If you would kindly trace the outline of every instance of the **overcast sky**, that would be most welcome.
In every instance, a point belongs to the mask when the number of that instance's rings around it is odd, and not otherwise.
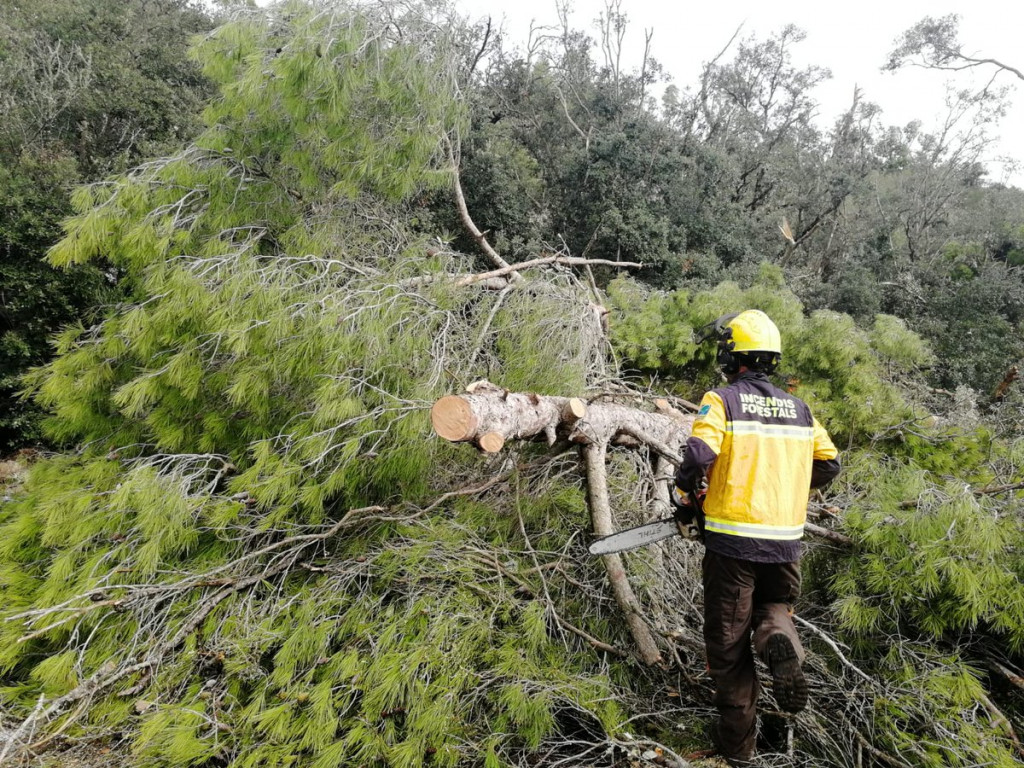
[[[883,123],[901,125],[918,118],[926,127],[935,126],[944,114],[945,83],[954,82],[959,88],[983,81],[977,75],[908,69],[893,73],[879,72],[896,38],[923,16],[961,15],[960,36],[965,51],[994,58],[1024,70],[1024,4],[1017,0],[975,0],[957,3],[929,0],[863,0],[851,2],[823,2],[819,0],[792,0],[782,3],[747,0],[656,2],[649,0],[622,0],[621,9],[629,19],[626,42],[627,69],[640,66],[645,29],[653,28],[652,53],[680,89],[697,82],[702,63],[715,57],[742,23],[741,38],[753,34],[761,40],[791,22],[805,31],[808,38],[793,49],[796,64],[827,66],[834,77],[815,93],[828,124],[850,105],[855,85],[862,89],[863,98],[881,106]],[[554,24],[557,20],[555,0],[455,0],[472,19],[490,16],[502,23],[510,40],[526,40],[531,23]],[[1024,188],[1024,167],[1010,176],[997,157],[1007,156],[1024,166],[1024,82],[1005,73],[996,81],[1013,87],[1011,110],[995,130],[1000,136],[989,158],[989,180],[1005,180]],[[594,21],[605,7],[604,0],[572,0],[572,26],[596,34]]]

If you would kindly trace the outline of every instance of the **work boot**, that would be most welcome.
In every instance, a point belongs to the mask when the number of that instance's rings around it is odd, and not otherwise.
[[[808,697],[808,686],[799,661],[797,653],[789,637],[781,633],[776,633],[768,638],[766,646],[767,662],[773,678],[773,691],[780,708],[791,713],[797,713],[805,708]]]

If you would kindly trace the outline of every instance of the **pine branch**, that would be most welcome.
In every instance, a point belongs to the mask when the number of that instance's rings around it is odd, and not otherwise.
[[[876,680],[865,673],[848,660],[839,648],[837,643],[822,630],[810,622],[798,616],[793,616],[794,621],[812,631],[828,645],[834,652],[842,664],[866,681],[875,688],[879,688],[880,684]]]
[[[177,649],[223,601],[237,593],[288,571],[296,565],[301,555],[310,545],[329,539],[349,525],[374,519],[365,513],[384,511],[383,507],[375,506],[350,510],[333,525],[317,533],[293,535],[249,553],[230,562],[199,575],[191,576],[169,585],[154,585],[131,598],[137,603],[148,597],[157,602],[162,602],[187,589],[210,584],[216,584],[220,589],[202,600],[174,634],[159,641],[137,662],[120,666],[108,662],[70,691],[38,707],[19,727],[20,732],[32,732],[40,724],[53,719],[75,704],[80,705],[65,721],[58,732],[43,741],[34,744],[29,748],[42,748],[83,714],[94,697],[127,677],[142,672],[144,680],[120,693],[123,697],[140,693],[153,670],[159,665],[167,654]],[[225,579],[212,577],[228,570],[236,570],[240,566],[268,553],[275,556],[258,571],[247,576]],[[0,763],[15,744],[12,738],[0,755]],[[42,611],[32,615],[43,615],[53,611]],[[127,610],[127,599],[120,609]],[[422,510],[412,516],[417,517],[426,511]]]
[[[461,184],[459,166],[456,150],[450,138],[446,134],[445,139],[453,176],[453,188],[458,212],[463,225],[481,249],[498,268],[506,268],[510,266],[489,243],[484,233],[481,232],[474,222],[469,212]],[[515,282],[521,281],[523,278],[513,271],[511,279]]]
[[[1012,491],[1024,489],[1024,480],[1012,483],[1004,484],[993,486],[987,486],[983,488],[969,488],[972,495],[979,497],[995,495]],[[918,507],[921,503],[921,498],[917,499],[910,499],[899,502],[899,509],[910,509]]]
[[[552,612],[552,615],[559,626],[579,636],[597,650],[606,652],[617,656],[621,658],[628,658],[629,654],[624,650],[599,640],[581,629],[573,625],[564,619],[556,612]]]

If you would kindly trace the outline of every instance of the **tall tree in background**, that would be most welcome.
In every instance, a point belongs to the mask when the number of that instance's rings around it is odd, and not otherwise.
[[[983,53],[965,52],[959,37],[959,14],[951,14],[938,18],[927,16],[902,33],[895,48],[890,53],[885,68],[891,71],[907,65],[947,71],[963,71],[977,68],[990,71],[1005,72],[1024,81],[1024,73],[1012,63],[1007,63],[987,56]]]
[[[887,276],[886,309],[907,317],[919,316],[921,329],[931,337],[944,365],[937,369],[935,382],[947,388],[966,384],[989,394],[1024,350],[1016,330],[1021,321],[1022,281],[1014,262],[1021,214],[1008,209],[997,223],[989,217],[998,199],[1018,196],[1020,191],[986,187],[983,162],[991,151],[992,136],[1005,112],[1012,86],[999,86],[1001,73],[1024,80],[1024,75],[1009,63],[965,50],[960,38],[960,17],[952,14],[940,18],[926,17],[901,34],[884,68],[918,67],[952,73],[975,72],[981,76],[980,85],[964,87],[956,73],[947,88],[946,119],[935,130],[925,130],[918,124],[908,125],[897,142],[898,170],[879,182],[876,200],[885,220],[898,270]]]
[[[468,201],[483,229],[490,230],[515,261],[538,251],[566,251],[577,256],[644,263],[646,280],[668,286],[679,277],[687,233],[676,224],[680,210],[678,191],[684,163],[670,128],[651,111],[647,91],[661,74],[655,61],[646,58],[641,72],[626,72],[618,54],[625,17],[613,6],[606,12],[597,43],[588,35],[570,27],[564,13],[558,27],[537,29],[523,51],[493,43],[469,92],[474,109],[472,128],[464,138],[461,169]],[[603,62],[595,59],[596,44],[604,51]],[[440,220],[450,217],[442,200]],[[454,242],[468,248],[465,238]]]

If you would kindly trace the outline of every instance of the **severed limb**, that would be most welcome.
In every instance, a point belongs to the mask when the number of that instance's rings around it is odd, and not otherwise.
[[[649,627],[642,617],[639,602],[628,580],[620,555],[611,554],[602,556],[614,598],[625,615],[627,624],[636,643],[640,657],[647,665],[660,664],[662,657]],[[587,470],[588,497],[594,532],[598,536],[608,535],[615,532],[612,516],[607,484],[606,461],[607,447],[603,444],[586,445],[582,450]]]

